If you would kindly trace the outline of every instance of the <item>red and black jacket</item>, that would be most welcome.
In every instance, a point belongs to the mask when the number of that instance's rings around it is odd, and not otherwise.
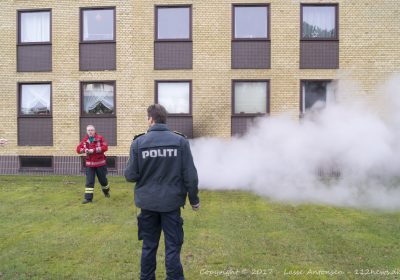
[[[78,146],[77,145],[76,151],[79,155],[85,153],[86,149],[93,149],[93,153],[91,154],[87,154],[86,159],[86,166],[89,167],[98,167],[106,165],[106,157],[104,154],[108,149],[108,145],[104,138],[96,133],[95,132],[94,139],[91,143],[88,135],[82,140]]]

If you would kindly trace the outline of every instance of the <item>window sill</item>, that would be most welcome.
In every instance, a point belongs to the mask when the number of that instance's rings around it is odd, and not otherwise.
[[[154,43],[163,42],[193,42],[192,39],[158,39],[154,40]]]
[[[90,41],[81,41],[78,43],[83,44],[94,44],[109,43],[116,43],[116,40],[94,40]]]
[[[115,114],[109,115],[102,115],[98,114],[94,114],[92,115],[81,115],[80,118],[116,118],[116,115]]]
[[[339,39],[337,38],[301,38],[300,41],[339,41]]]
[[[20,42],[16,45],[19,46],[30,46],[45,45],[52,45],[52,42],[28,42],[24,43]]]
[[[51,118],[54,116],[50,115],[18,115],[18,118]]]
[[[192,114],[168,114],[167,117],[192,117]]]
[[[267,116],[270,114],[266,113],[243,113],[241,114],[232,114],[232,117],[260,117]]]
[[[233,42],[248,41],[263,41],[267,42],[272,41],[268,38],[232,38],[231,41]]]

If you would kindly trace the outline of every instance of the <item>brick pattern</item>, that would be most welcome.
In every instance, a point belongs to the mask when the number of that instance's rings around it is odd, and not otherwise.
[[[116,158],[117,168],[117,175],[122,176],[124,175],[124,171],[129,158],[128,156],[120,156]]]
[[[82,156],[53,156],[53,168],[28,168],[20,169],[20,162],[18,156],[0,156],[0,175],[6,175],[22,173],[22,174],[43,175],[85,175],[85,168],[82,164]],[[127,161],[129,157],[125,156],[116,157],[116,169],[108,169],[108,174],[114,176],[114,175],[123,176]]]
[[[19,170],[19,160],[18,156],[0,156],[0,174],[17,174]]]
[[[74,174],[77,175],[81,174],[82,170],[81,169],[81,160],[80,156],[55,156],[53,159],[54,172],[55,174],[64,175],[70,175]]]

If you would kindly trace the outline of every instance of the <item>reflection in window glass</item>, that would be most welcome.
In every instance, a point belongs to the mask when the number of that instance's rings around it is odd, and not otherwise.
[[[157,39],[190,39],[190,7],[157,7]]]
[[[169,114],[190,114],[190,82],[159,82],[158,85],[158,103],[164,106]]]
[[[335,26],[336,20],[336,11],[335,6],[302,6],[303,15],[302,38],[336,38],[336,30]]]
[[[50,84],[22,84],[21,87],[21,106],[20,111],[22,115],[50,115],[50,95],[51,89]]]
[[[35,42],[50,42],[50,11],[44,11],[42,12],[22,12],[20,15],[20,39],[22,43]]]
[[[88,83],[83,85],[83,110],[85,114],[114,114],[114,88],[113,84],[103,83]]]
[[[235,38],[267,38],[267,6],[243,7],[236,6],[234,9],[234,15],[235,23],[234,28]]]
[[[83,41],[104,40],[114,40],[114,9],[95,9],[93,10],[83,10]]]
[[[317,110],[322,109],[328,104],[334,100],[334,84],[330,82],[324,81],[305,81],[302,88],[303,94],[302,93],[303,103],[303,112],[304,112],[310,109]]]
[[[250,114],[263,113],[267,113],[267,82],[235,82],[234,87],[234,113],[236,114],[245,113]]]

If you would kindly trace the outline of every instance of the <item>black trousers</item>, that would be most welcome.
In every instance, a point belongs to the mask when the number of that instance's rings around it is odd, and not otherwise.
[[[88,200],[92,200],[93,198],[95,180],[96,174],[100,184],[102,187],[103,192],[108,192],[109,190],[107,176],[107,167],[105,164],[104,166],[96,167],[86,167],[86,183],[85,194],[84,198]]]
[[[137,218],[138,224],[138,239],[143,240],[141,262],[141,269],[140,280],[155,280],[156,260],[156,256],[160,238],[161,230],[164,232],[165,248],[165,261],[167,280],[180,280],[184,279],[184,275],[182,265],[180,259],[180,253],[184,238],[183,221],[180,208],[177,209],[169,212],[158,212],[142,209]]]

